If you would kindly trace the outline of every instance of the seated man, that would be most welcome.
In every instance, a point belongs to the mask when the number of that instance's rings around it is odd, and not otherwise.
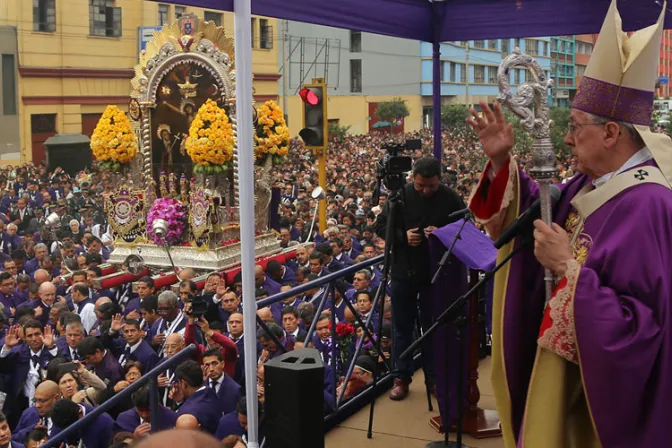
[[[115,426],[115,432],[124,431],[132,433],[136,439],[144,437],[154,432],[173,428],[177,419],[177,414],[169,409],[161,405],[158,406],[159,418],[157,422],[151,422],[150,405],[150,397],[149,386],[146,385],[134,392],[131,396],[133,408],[120,414],[117,418]]]

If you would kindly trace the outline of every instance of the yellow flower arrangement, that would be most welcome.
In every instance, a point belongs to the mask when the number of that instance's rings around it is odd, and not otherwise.
[[[131,124],[125,113],[114,105],[108,105],[100,119],[92,135],[90,146],[94,156],[98,161],[101,168],[116,172],[120,171],[123,166],[129,164],[133,159],[137,152],[138,145],[136,136],[132,129]]]
[[[200,108],[190,127],[189,134],[185,144],[187,152],[195,166],[193,172],[207,174],[220,174],[228,169],[228,163],[232,160],[235,141],[231,124],[225,111],[217,105],[215,101],[208,99]]]
[[[255,138],[255,160],[258,165],[263,165],[267,158],[272,157],[273,165],[280,165],[285,163],[287,158],[290,136],[282,111],[274,101],[268,101],[257,110],[258,114]]]

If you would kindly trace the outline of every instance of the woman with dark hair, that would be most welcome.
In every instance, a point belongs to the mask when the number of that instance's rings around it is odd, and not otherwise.
[[[69,399],[76,403],[84,403],[92,406],[96,406],[104,400],[107,387],[105,383],[95,374],[85,369],[84,365],[76,361],[75,362],[78,366],[76,371],[63,370],[63,366],[59,367],[59,372],[57,376],[57,383],[64,399]]]
[[[118,393],[128,387],[136,381],[142,376],[142,366],[138,361],[129,361],[125,365],[123,370],[124,372],[124,380],[119,381],[114,387],[115,393]]]

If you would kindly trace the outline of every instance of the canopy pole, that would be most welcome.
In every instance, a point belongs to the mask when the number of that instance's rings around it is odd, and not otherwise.
[[[441,120],[441,63],[441,40],[440,36],[444,13],[444,2],[434,1],[432,5],[433,12],[432,16],[433,26],[433,40],[432,44],[433,48],[432,61],[433,65],[432,86],[433,146],[433,154],[440,162],[442,158]]]
[[[255,229],[254,212],[254,184],[253,135],[252,55],[251,44],[251,0],[234,0],[234,21],[236,88],[237,145],[239,159],[238,168],[238,177],[240,197],[239,206],[240,226],[244,329],[245,377],[248,421],[247,448],[259,448],[258,437],[258,402],[256,386],[257,368],[256,333],[256,310],[254,272],[255,255],[254,248]]]

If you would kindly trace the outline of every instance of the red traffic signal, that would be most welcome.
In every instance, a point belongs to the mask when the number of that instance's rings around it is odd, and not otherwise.
[[[319,99],[317,95],[312,89],[308,88],[304,88],[300,90],[299,95],[304,103],[314,106],[318,105],[320,100]]]

